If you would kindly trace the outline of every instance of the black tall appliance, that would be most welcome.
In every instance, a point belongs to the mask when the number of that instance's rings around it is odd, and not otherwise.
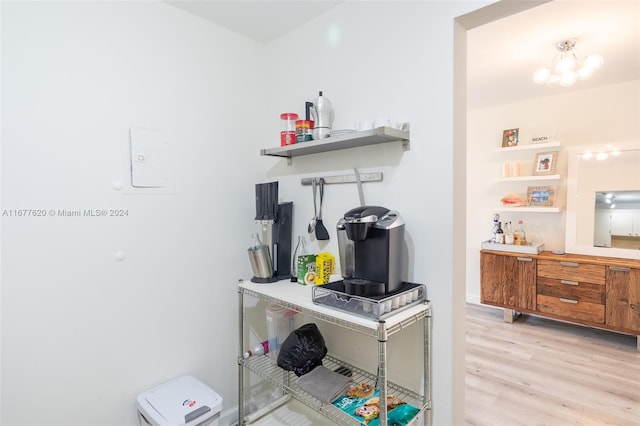
[[[255,219],[259,226],[259,236],[261,241],[269,247],[272,264],[273,276],[269,278],[251,278],[255,282],[272,282],[291,278],[292,227],[293,209],[293,202],[278,203],[278,182],[255,184],[256,214]]]
[[[405,222],[398,212],[384,207],[374,206],[362,206],[349,210],[337,223],[339,252],[345,292],[349,294],[368,297],[390,294],[400,289],[402,284],[402,272]]]

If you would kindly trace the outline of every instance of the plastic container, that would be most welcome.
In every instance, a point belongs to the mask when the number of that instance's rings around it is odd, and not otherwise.
[[[138,421],[140,425],[165,426],[218,426],[223,401],[222,397],[202,382],[191,376],[184,376],[158,386],[138,395],[136,403],[138,414]]]
[[[276,363],[280,348],[282,344],[294,329],[294,316],[297,312],[275,304],[271,304],[265,309],[266,317],[269,352],[267,354],[272,362]]]
[[[296,143],[296,133],[295,122],[299,119],[298,114],[294,113],[283,113],[280,115],[281,127],[281,146],[291,145]]]

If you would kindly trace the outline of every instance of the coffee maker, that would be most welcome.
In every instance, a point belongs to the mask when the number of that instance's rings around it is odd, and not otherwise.
[[[258,283],[269,283],[291,278],[291,272],[292,224],[293,202],[278,203],[278,181],[262,184],[256,184],[255,188],[256,204],[256,213],[255,220],[259,226],[258,235],[261,241],[269,250],[268,254],[271,268],[257,268],[255,260],[251,258],[254,276],[250,281]]]
[[[381,296],[394,293],[402,287],[402,268],[405,222],[398,212],[384,207],[374,206],[362,206],[350,210],[337,222],[337,229],[340,261],[343,278],[344,289],[347,294],[368,297]]]

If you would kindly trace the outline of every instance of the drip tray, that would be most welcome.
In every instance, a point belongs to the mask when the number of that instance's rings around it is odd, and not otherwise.
[[[391,294],[380,296],[372,296],[368,297],[346,294],[343,280],[313,287],[312,296],[313,303],[374,320],[379,320],[412,306],[425,302],[427,300],[426,285],[406,282],[402,282],[400,288],[395,292]]]

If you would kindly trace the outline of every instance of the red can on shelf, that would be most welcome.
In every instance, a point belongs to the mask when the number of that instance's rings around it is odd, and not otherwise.
[[[281,123],[281,146],[291,145],[296,143],[296,135],[295,122],[299,119],[298,114],[294,113],[283,113],[280,115]]]

